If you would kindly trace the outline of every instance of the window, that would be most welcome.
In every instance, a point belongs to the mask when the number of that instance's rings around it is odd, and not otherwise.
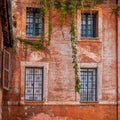
[[[41,36],[43,31],[43,21],[40,17],[40,15],[41,13],[39,8],[27,8],[26,21],[27,19],[26,28],[26,35],[29,36]]]
[[[43,68],[41,67],[26,67],[25,70],[25,81],[24,86],[25,84],[24,88],[25,86],[24,91],[25,89],[24,94],[25,92],[24,97],[25,101],[43,101]]]
[[[97,18],[97,14],[93,13],[92,14],[88,13],[83,13],[81,16],[81,37],[85,37],[89,38],[93,37],[92,38],[97,36],[97,30],[96,32],[97,25],[96,27]]]
[[[4,50],[3,53],[3,88],[7,90],[9,89],[10,75],[10,59],[11,61],[10,53],[6,50]]]
[[[95,68],[81,68],[80,81],[81,79],[80,85],[81,83],[80,94],[80,98],[82,102],[92,102],[97,101],[97,69]]]
[[[27,104],[30,105],[28,104],[37,105],[35,104],[39,105],[43,104],[47,101],[48,97],[48,77],[49,63],[45,62],[35,62],[21,61],[21,86],[20,103],[23,105]]]

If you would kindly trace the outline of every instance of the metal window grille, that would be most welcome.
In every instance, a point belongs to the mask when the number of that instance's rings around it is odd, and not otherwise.
[[[38,8],[27,8],[26,21],[27,19],[26,24],[26,35],[29,36],[41,36],[43,31],[43,21],[40,16],[41,14],[41,10]]]
[[[81,37],[96,37],[96,19],[97,15],[95,14],[89,14],[85,13],[81,15]]]
[[[80,78],[81,82],[80,81],[81,86],[80,91],[80,97],[81,101],[86,102],[92,102],[97,101],[97,69],[95,68],[81,68]]]
[[[25,101],[43,101],[43,68],[33,67],[26,67],[25,70]]]

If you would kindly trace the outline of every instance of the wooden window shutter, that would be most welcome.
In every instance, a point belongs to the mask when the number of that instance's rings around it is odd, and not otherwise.
[[[7,90],[9,90],[10,74],[10,61],[11,57],[10,59],[10,53],[6,50],[4,50],[3,53],[3,88]]]

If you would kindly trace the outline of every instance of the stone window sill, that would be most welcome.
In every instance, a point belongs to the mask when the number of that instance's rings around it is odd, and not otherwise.
[[[29,40],[36,40],[36,41],[41,39],[41,36],[26,36],[26,39]]]
[[[90,38],[85,37],[81,37],[80,40],[90,40],[91,41],[96,40],[100,40],[100,38],[98,37],[88,37]]]
[[[98,37],[94,37],[96,38],[81,38],[77,41],[80,42],[101,42],[101,39]]]
[[[44,101],[39,101],[41,102],[37,101],[22,101],[21,100],[20,105],[34,105],[32,106],[39,105],[43,105],[44,103]]]

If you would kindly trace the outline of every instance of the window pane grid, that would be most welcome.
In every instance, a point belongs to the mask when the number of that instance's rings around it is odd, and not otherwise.
[[[81,17],[81,37],[96,37],[96,14],[82,14]]]
[[[36,68],[26,67],[25,70],[25,100],[28,101],[42,101],[43,99],[43,68]]]
[[[97,69],[95,68],[81,68],[81,73],[80,78],[81,82],[80,85],[81,83],[80,95],[81,101],[88,102],[92,102],[97,101]]]
[[[27,8],[27,13],[26,18],[27,20],[26,33],[27,36],[41,36],[43,29],[43,22],[41,18],[40,17],[40,9],[38,8]]]

